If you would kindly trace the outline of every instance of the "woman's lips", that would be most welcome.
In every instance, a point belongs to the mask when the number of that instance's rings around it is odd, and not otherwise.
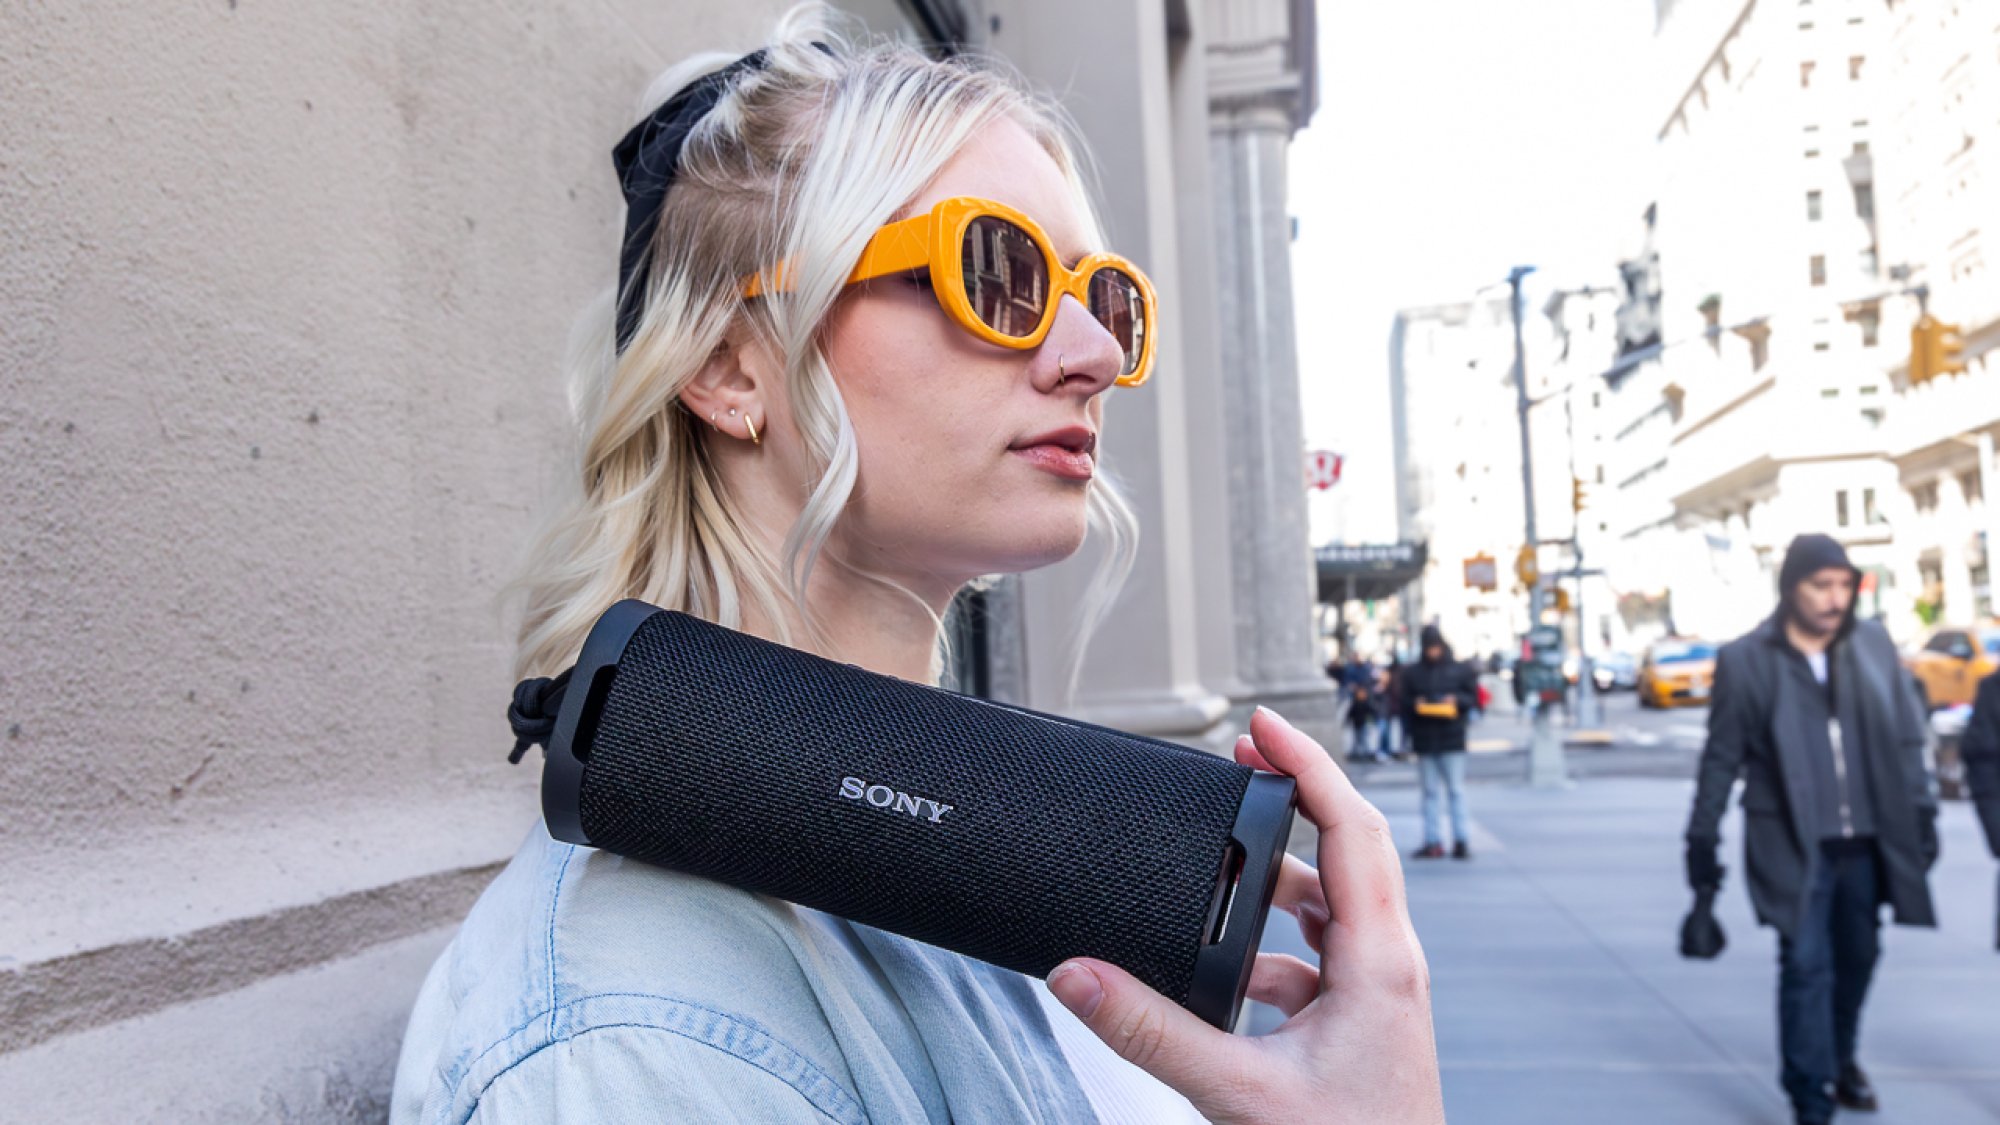
[[[1094,472],[1094,458],[1087,452],[1053,444],[1041,444],[1012,449],[1010,452],[1027,460],[1036,467],[1066,479],[1084,481],[1092,479]]]

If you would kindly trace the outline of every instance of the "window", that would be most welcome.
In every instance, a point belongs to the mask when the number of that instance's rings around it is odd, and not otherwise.
[[[1860,329],[1862,346],[1866,348],[1876,347],[1879,343],[1880,318],[1879,305],[1869,305],[1856,313],[1854,318]]]
[[[1822,204],[1823,196],[1820,190],[1811,190],[1806,193],[1807,212],[1808,220],[1815,222],[1821,221],[1823,211]]]
[[[1967,503],[1979,503],[1983,501],[1983,490],[1981,483],[1979,471],[1975,468],[1958,474],[1958,481],[1962,493]]]
[[[1875,204],[1872,184],[1855,184],[1854,191],[1855,205],[1857,217],[1866,221],[1873,221],[1875,217]]]
[[[1879,259],[1877,250],[1871,246],[1859,252],[1858,259],[1858,266],[1864,277],[1874,278],[1879,276]]]
[[[1814,61],[1809,60],[1800,62],[1800,88],[1810,88],[1813,74],[1816,65]]]
[[[1959,659],[1969,659],[1972,654],[1972,646],[1968,634],[1960,630],[1944,630],[1932,636],[1924,647],[1924,651],[1950,656]]]
[[[1861,79],[1865,61],[1864,56],[1851,56],[1848,60],[1848,70],[1850,80],[1857,81]]]
[[[1804,154],[1806,159],[1813,159],[1820,156],[1820,150],[1817,148],[1807,148]]]
[[[1824,399],[1836,399],[1839,395],[1839,389],[1836,387],[1826,387],[1821,389],[1820,393],[1820,397]]]
[[[1870,526],[1883,526],[1888,522],[1878,507],[1875,488],[1864,488],[1863,493],[1863,514],[1864,522]]]
[[[1864,155],[1870,152],[1869,142],[1866,140],[1855,140],[1852,145],[1851,151],[1853,155]]]
[[[1849,505],[1849,494],[1845,489],[1835,492],[1836,510],[1836,520],[1837,526],[1844,528],[1849,526],[1850,522]]]
[[[1830,342],[1822,340],[1820,341],[1815,341],[1812,346],[1812,350],[1816,352],[1824,352],[1830,350]]]
[[[1809,272],[1810,276],[1810,285],[1815,286],[1824,286],[1827,280],[1826,269],[1826,259],[1824,255],[1813,255],[1810,260]]]

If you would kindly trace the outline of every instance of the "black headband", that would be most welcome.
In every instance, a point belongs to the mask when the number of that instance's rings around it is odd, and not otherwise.
[[[631,129],[613,149],[613,159],[627,203],[627,216],[620,258],[617,322],[617,350],[622,352],[637,329],[645,306],[645,266],[664,200],[675,176],[683,143],[696,124],[713,109],[738,73],[763,68],[767,53],[761,49],[699,79],[680,91]]]

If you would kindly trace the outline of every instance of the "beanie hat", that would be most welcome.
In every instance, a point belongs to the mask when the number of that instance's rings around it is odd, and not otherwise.
[[[1828,568],[1842,568],[1853,574],[1858,582],[1861,573],[1851,563],[1845,550],[1836,540],[1824,534],[1800,534],[1791,542],[1781,568],[1779,586],[1781,598],[1789,599],[1796,587],[1813,574]]]

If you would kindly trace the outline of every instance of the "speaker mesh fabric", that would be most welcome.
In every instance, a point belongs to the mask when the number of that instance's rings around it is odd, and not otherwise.
[[[1070,956],[1088,955],[1119,964],[1171,999],[1185,1002],[1219,865],[1251,770],[1198,751],[929,688],[823,659],[676,613],[661,611],[632,635],[600,713],[585,763],[579,802],[582,827],[592,843],[606,850],[778,897],[1040,977]],[[951,806],[939,819],[840,796],[848,776]]]

